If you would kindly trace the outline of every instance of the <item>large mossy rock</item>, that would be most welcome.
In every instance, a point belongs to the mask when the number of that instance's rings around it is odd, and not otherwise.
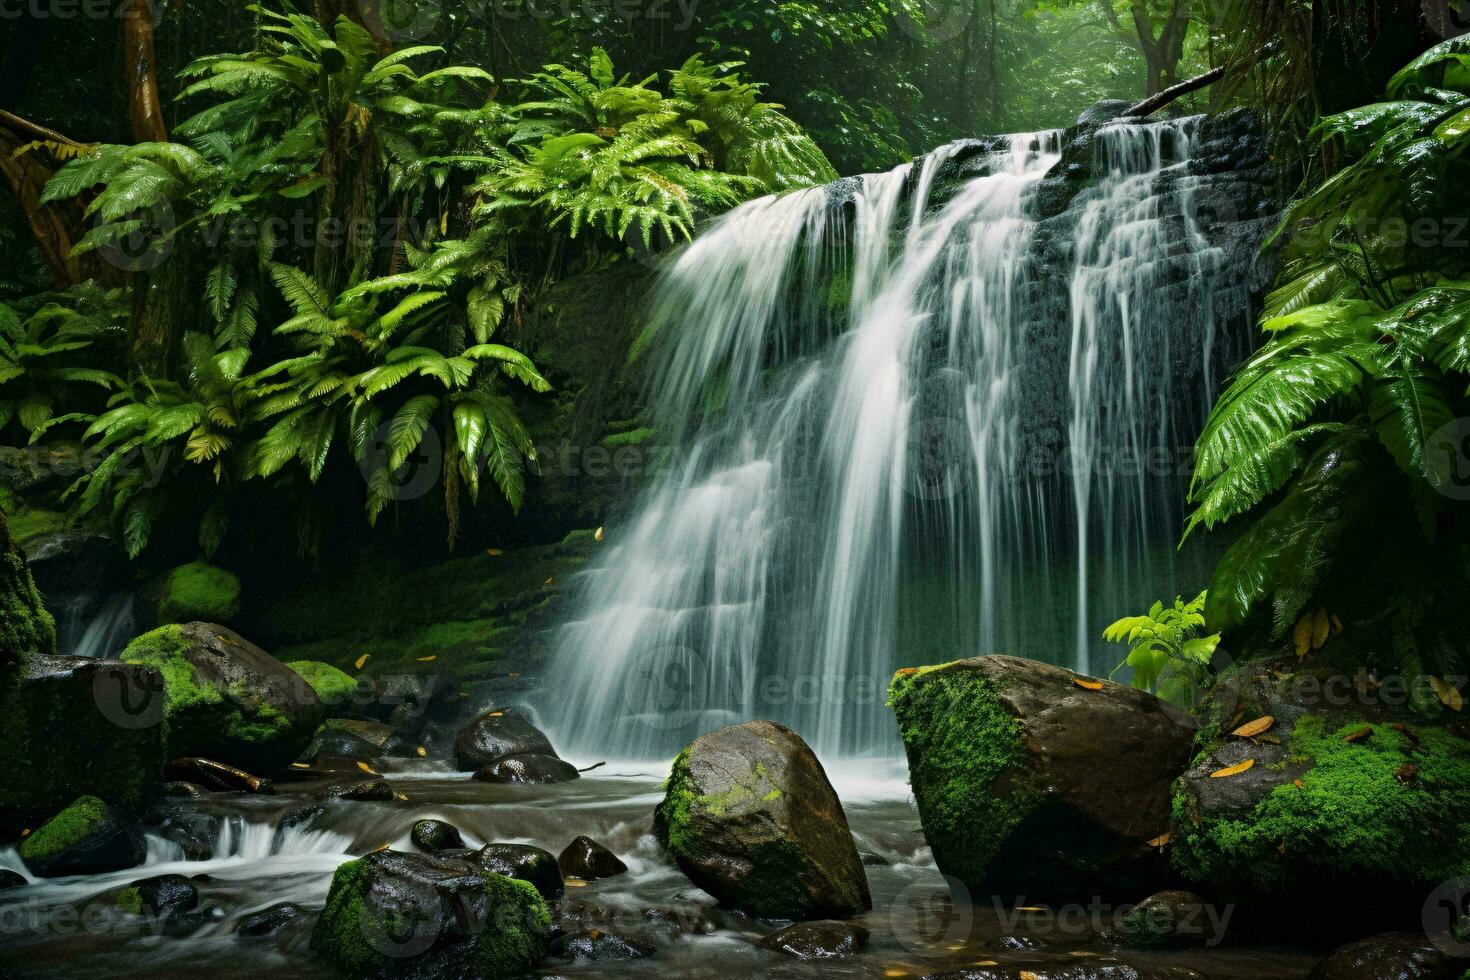
[[[165,688],[165,718],[168,758],[195,756],[215,760],[258,774],[280,770],[298,757],[323,717],[317,694],[299,675],[253,644],[221,625],[196,622],[163,626],[133,640],[120,656],[125,662],[152,666],[162,674]]]
[[[756,720],[699,737],[677,757],[655,816],[655,833],[690,880],[729,907],[767,918],[798,919],[847,918],[872,908],[867,881],[840,802],[815,754],[797,734],[774,722]]]
[[[1144,691],[1084,678],[1063,668],[1008,656],[985,656],[932,667],[899,671],[891,684],[889,703],[897,717],[924,831],[940,870],[963,883],[977,901],[988,897],[1066,902],[1100,896],[1133,899],[1154,889],[1165,868],[1153,841],[1168,831],[1171,783],[1188,765],[1194,730],[1189,717]]]
[[[12,669],[25,657],[55,653],[55,625],[52,617],[45,609],[23,553],[11,540],[9,525],[0,514],[0,672]]]
[[[339,971],[349,977],[390,976],[516,977],[529,972],[545,955],[552,923],[548,906],[531,884],[482,871],[464,859],[382,851],[343,864],[335,872],[325,906],[312,933],[311,946]]]
[[[25,838],[19,846],[19,855],[33,874],[42,877],[94,874],[125,869],[142,864],[146,856],[146,845],[142,834],[111,806],[94,796],[81,796]]]
[[[336,667],[317,661],[296,660],[285,665],[301,676],[316,694],[325,712],[334,716],[345,713],[353,707],[359,693],[358,680]]]
[[[41,655],[26,657],[21,665],[0,678],[0,819],[0,837],[10,838],[25,828],[33,828],[82,794],[90,794],[127,812],[138,812],[160,793],[166,759],[163,722],[163,677],[153,667],[110,660]]]
[[[241,611],[242,591],[240,579],[233,573],[203,561],[196,561],[173,568],[156,585],[156,621],[161,624],[184,623],[199,621],[223,623],[233,620]]]
[[[1349,938],[1372,929],[1418,928],[1423,898],[1443,882],[1470,873],[1470,730],[1448,709],[1420,715],[1407,705],[1415,699],[1401,686],[1374,687],[1366,676],[1354,679],[1330,667],[1302,667],[1294,657],[1246,663],[1223,676],[1211,692],[1193,766],[1177,781],[1174,797],[1171,860],[1180,877],[1229,901],[1254,898],[1251,908],[1270,909],[1250,926],[1290,934],[1310,928],[1315,934]],[[1270,716],[1272,723],[1256,739],[1230,735],[1238,727]],[[1231,775],[1211,775],[1249,765]]]

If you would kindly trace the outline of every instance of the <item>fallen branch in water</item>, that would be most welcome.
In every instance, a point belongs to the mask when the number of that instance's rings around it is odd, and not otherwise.
[[[605,760],[577,770],[579,773],[586,772],[593,770],[606,765]]]

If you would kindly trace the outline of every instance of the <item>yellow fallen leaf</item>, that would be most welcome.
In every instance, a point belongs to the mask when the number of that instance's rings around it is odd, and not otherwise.
[[[574,878],[568,878],[564,880],[564,885],[568,887],[587,887],[587,882],[583,880]]]
[[[909,975],[905,970],[898,968],[893,968],[891,967],[884,970],[884,977],[904,977]]]
[[[497,718],[505,716],[503,711],[493,711],[489,713],[489,717]]]
[[[24,828],[21,832],[20,836],[23,838],[29,836],[31,832],[30,828]]]
[[[1274,724],[1274,717],[1267,715],[1236,728],[1231,734],[1243,738],[1251,738],[1259,735],[1269,730]]]
[[[1312,647],[1313,616],[1309,613],[1301,617],[1293,631],[1293,642],[1295,651],[1298,657],[1305,657]]]
[[[1019,980],[1039,980],[1038,975],[1030,971],[1023,970],[1019,972]]]
[[[309,769],[310,767],[309,763],[299,762],[294,762],[290,764],[291,768],[300,769]]]
[[[367,853],[369,854],[376,854],[387,850],[391,847],[391,842],[380,845]]]
[[[370,775],[380,775],[376,772],[364,762],[358,761],[356,764],[359,769],[363,772]]]
[[[1300,779],[1295,779],[1292,784],[1298,789],[1305,789],[1305,783]]]
[[[1073,677],[1072,680],[1075,685],[1081,688],[1092,691],[1098,691],[1102,690],[1104,685],[1102,681],[1090,678]]]
[[[437,655],[430,655],[416,658],[417,662],[431,662],[437,660]]]
[[[1319,649],[1325,645],[1330,633],[1330,619],[1325,609],[1320,606],[1314,611],[1313,618],[1312,649]]]
[[[1335,638],[1341,634],[1343,630],[1343,624],[1336,614],[1330,615],[1330,636]]]
[[[604,528],[600,526],[594,531],[594,541],[601,542],[604,538]]]
[[[394,796],[397,801],[407,802],[408,798],[404,794],[395,792]]]
[[[1255,760],[1252,758],[1235,765],[1210,773],[1210,778],[1221,778],[1233,776],[1245,772],[1254,766]]]
[[[427,750],[425,746],[421,745],[416,747],[416,752],[418,756],[423,757],[427,757]]]
[[[490,548],[486,550],[489,556],[496,557],[503,555],[504,553],[503,549],[497,548]]]
[[[1099,956],[1102,954],[1090,951],[1070,951],[1068,955],[1079,958],[1090,958]]]
[[[553,584],[555,580],[554,577],[550,577],[543,582],[543,586],[549,586]]]
[[[1355,743],[1372,737],[1374,730],[1371,726],[1363,726],[1344,737],[1344,741],[1348,743]]]
[[[1030,912],[1043,912],[1048,911],[1047,907],[1043,906],[1016,906],[1013,911]]]
[[[1460,711],[1463,707],[1463,697],[1461,693],[1455,686],[1440,678],[1431,676],[1430,680],[1435,693],[1444,705],[1454,711]]]
[[[1169,843],[1172,838],[1172,832],[1165,832],[1164,834],[1152,839],[1147,842],[1148,846],[1153,847],[1162,847]]]
[[[368,659],[369,659],[370,655],[365,653],[360,656],[355,662],[355,669],[361,670]]]

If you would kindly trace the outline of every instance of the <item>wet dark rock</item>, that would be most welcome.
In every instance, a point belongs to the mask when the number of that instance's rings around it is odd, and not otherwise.
[[[867,882],[842,806],[814,753],[795,732],[769,720],[733,726],[698,738],[675,760],[663,800],[655,811],[654,832],[692,882],[726,905],[761,917],[799,919],[842,918],[860,914],[872,907]]]
[[[309,761],[324,757],[343,757],[365,761],[394,754],[404,748],[403,743],[391,725],[372,720],[343,718],[329,718],[318,727],[300,758]]]
[[[551,955],[566,960],[617,961],[639,959],[652,955],[656,950],[654,944],[643,938],[621,933],[606,932],[594,929],[560,936],[551,944]]]
[[[226,916],[224,909],[217,905],[211,905],[189,912],[180,913],[162,920],[162,931],[164,935],[177,938],[191,935],[204,927],[222,922]]]
[[[164,783],[162,790],[162,795],[167,798],[196,798],[203,797],[208,791],[198,784],[180,780],[173,780]]]
[[[15,871],[8,869],[0,869],[0,891],[23,886],[27,883],[27,879],[22,875]]]
[[[1033,980],[1207,980],[1204,976],[1191,968],[1174,966],[1142,967],[1102,958],[1089,958],[1081,960],[1036,962],[1017,962],[1002,966],[978,967],[925,975],[924,980],[1015,980],[1023,975]]]
[[[989,948],[1004,952],[1033,951],[1046,948],[1046,944],[1039,939],[1034,937],[1014,934],[1007,934],[999,937],[987,944]]]
[[[1188,766],[1195,730],[1190,717],[1149,693],[1105,681],[1096,689],[1079,685],[1079,675],[1059,667],[1009,656],[985,656],[900,674],[894,679],[890,697],[905,745],[913,789],[928,842],[940,871],[959,879],[976,897],[1061,903],[1130,899],[1158,887],[1166,870],[1165,860],[1150,842],[1170,830],[1172,781]]]
[[[141,865],[146,856],[146,845],[142,834],[115,809],[96,797],[82,796],[21,841],[19,855],[31,873],[43,878],[82,874],[97,874]]]
[[[121,660],[157,667],[171,686],[165,704],[168,757],[204,757],[251,772],[273,773],[297,758],[322,720],[323,710],[315,692],[303,678],[267,652],[226,627],[205,622],[166,625],[134,639],[122,653]]]
[[[531,970],[545,953],[552,922],[544,899],[525,884],[484,872],[464,860],[384,850],[338,866],[323,909],[313,929],[311,947],[341,973],[351,976],[499,977],[520,976]]]
[[[298,827],[308,826],[320,816],[325,813],[325,806],[320,803],[307,803],[298,806],[287,812],[277,824],[277,837],[283,831]]]
[[[1218,944],[1225,936],[1215,935],[1216,926],[1203,899],[1193,893],[1180,890],[1170,890],[1151,895],[1119,918],[1108,931],[1107,938],[1124,946],[1140,949],[1153,949]]]
[[[558,856],[557,862],[563,876],[585,880],[593,880],[616,876],[627,871],[627,865],[607,848],[583,834],[574,839]]]
[[[23,657],[18,669],[0,678],[0,735],[6,747],[0,758],[0,839],[15,839],[23,828],[34,829],[83,794],[91,795],[127,812],[139,812],[157,797],[164,776],[163,679],[156,669],[108,660],[42,655]],[[14,561],[13,555],[0,554],[0,561]],[[1,663],[8,651],[0,651]]]
[[[578,779],[580,774],[574,766],[554,756],[533,753],[505,757],[478,770],[473,777],[477,781],[496,783],[542,784],[558,783]]]
[[[159,920],[166,920],[180,914],[192,911],[198,906],[198,891],[194,884],[183,875],[169,874],[142,879],[121,890],[115,897],[114,904],[123,911]]]
[[[166,764],[164,772],[170,781],[178,782],[191,781],[217,792],[243,792],[264,795],[273,795],[274,785],[270,779],[258,776],[234,766],[211,759],[196,757],[175,758]]]
[[[437,854],[449,849],[463,849],[465,844],[459,830],[447,822],[431,819],[423,819],[414,823],[411,832],[411,839],[414,845],[426,853]]]
[[[1095,127],[1124,116],[1134,103],[1126,100],[1111,99],[1100,101],[1082,112],[1079,116],[1076,123],[1078,127]]]
[[[222,818],[217,815],[190,808],[176,808],[152,814],[149,819],[149,829],[179,846],[188,860],[207,860],[213,857],[215,841],[219,840]]]
[[[859,852],[860,859],[865,867],[882,867],[891,866],[891,861],[881,855],[870,852]]]
[[[236,935],[246,938],[259,938],[271,936],[307,917],[309,913],[296,903],[282,902],[249,914],[240,919],[234,931]]]
[[[870,935],[866,928],[839,921],[823,920],[795,924],[764,938],[759,944],[763,947],[805,960],[822,960],[843,958],[855,955],[866,947]]]
[[[369,779],[351,783],[337,784],[329,787],[321,794],[327,798],[354,801],[383,802],[395,800],[395,794],[391,786],[383,779]]]
[[[692,909],[651,908],[643,911],[643,918],[650,923],[671,927],[675,933],[690,935],[709,935],[718,931],[718,925],[696,908]]]
[[[474,863],[483,870],[526,882],[534,886],[543,897],[549,900],[560,897],[564,891],[564,883],[555,858],[547,851],[530,845],[503,843],[488,843],[475,855]]]
[[[533,754],[555,757],[555,752],[547,736],[514,711],[497,709],[483,713],[471,721],[459,732],[454,745],[454,756],[459,770],[476,771],[492,764],[507,756]]]
[[[1455,980],[1466,966],[1464,960],[1452,957],[1422,934],[1406,933],[1385,933],[1348,944],[1334,951],[1313,969],[1307,980]]]

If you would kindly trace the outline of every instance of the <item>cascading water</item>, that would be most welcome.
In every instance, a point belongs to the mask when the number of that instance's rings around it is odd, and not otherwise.
[[[575,752],[622,758],[666,757],[699,732],[755,716],[791,724],[823,755],[891,754],[897,744],[881,701],[894,667],[1000,650],[1088,669],[1112,667],[1093,653],[1103,623],[1176,586],[1171,575],[1182,482],[1169,454],[1188,444],[1232,343],[1217,343],[1213,306],[1225,263],[1195,222],[1195,177],[1188,170],[1199,122],[1110,123],[1089,134],[1092,182],[1071,188],[1067,206],[1050,213],[1041,190],[1068,168],[1066,133],[1050,132],[947,147],[911,166],[745,205],[711,225],[676,261],[657,290],[652,309],[655,425],[675,449],[674,464],[585,577],[577,612],[558,637],[559,702],[545,707],[561,742]],[[1183,411],[1175,382],[1204,379]]]

